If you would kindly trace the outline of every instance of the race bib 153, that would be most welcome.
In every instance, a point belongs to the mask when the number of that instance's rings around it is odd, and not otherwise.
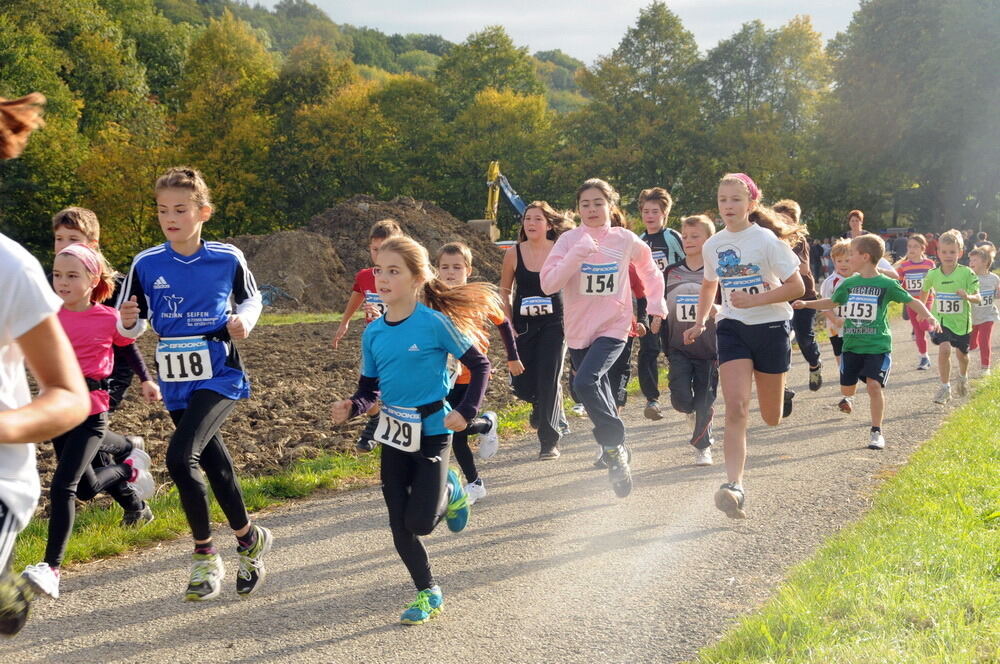
[[[870,322],[875,320],[878,307],[878,296],[852,293],[849,295],[848,302],[843,307],[844,312],[843,317],[852,320]]]

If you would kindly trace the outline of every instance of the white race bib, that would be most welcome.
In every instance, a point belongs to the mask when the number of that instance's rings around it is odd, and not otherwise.
[[[987,307],[991,307],[994,305],[995,289],[993,290],[981,290],[979,294],[980,294],[982,302],[977,306]]]
[[[592,264],[584,263],[581,267],[580,294],[590,296],[603,296],[616,294],[620,290],[621,281],[618,263]]]
[[[878,296],[852,293],[850,293],[847,304],[843,305],[844,313],[843,317],[851,320],[858,321],[871,322],[875,320],[878,308]]]
[[[925,273],[911,273],[904,278],[903,285],[904,290],[911,292],[917,292],[922,290],[924,281]]]
[[[935,293],[935,309],[936,313],[945,315],[950,314],[958,314],[962,313],[962,305],[963,301],[956,293]]]
[[[209,379],[213,377],[213,371],[208,341],[199,336],[160,339],[157,345],[155,357],[159,379],[164,382],[189,382]]]
[[[365,303],[371,305],[375,312],[375,314],[372,319],[378,318],[384,316],[387,312],[387,308],[379,294],[374,292],[366,291],[365,294]]]
[[[536,316],[549,315],[554,313],[553,301],[551,297],[532,296],[522,298],[520,308],[520,314],[523,316]]]
[[[669,264],[666,255],[664,251],[660,250],[652,250],[652,258],[656,264],[659,270],[663,271],[667,268]]]
[[[726,303],[732,307],[731,297],[733,293],[739,291],[748,293],[752,295],[770,290],[760,275],[746,275],[748,276],[730,277],[722,277],[721,282]]]
[[[676,301],[676,317],[679,322],[690,323],[695,322],[696,318],[697,305],[699,300],[699,295],[678,295]]]
[[[383,404],[380,409],[379,418],[374,437],[375,441],[408,453],[414,453],[419,451],[422,425],[422,418],[416,408],[391,406]]]

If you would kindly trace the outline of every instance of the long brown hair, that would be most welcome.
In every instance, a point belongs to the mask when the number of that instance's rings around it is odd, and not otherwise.
[[[627,227],[625,215],[619,207],[620,197],[618,193],[610,184],[603,180],[598,178],[590,178],[583,182],[577,190],[576,195],[576,199],[577,207],[579,207],[580,196],[586,189],[598,189],[606,200],[610,206],[611,218],[610,226]]]
[[[488,341],[486,327],[489,321],[488,317],[503,318],[503,310],[496,286],[485,282],[474,282],[456,287],[451,287],[439,280],[430,262],[427,249],[408,236],[395,236],[386,240],[379,249],[379,254],[395,253],[401,257],[407,268],[412,274],[423,281],[420,293],[425,305],[446,315],[460,332],[469,338],[478,347],[483,347]]]
[[[748,218],[752,222],[770,231],[776,236],[794,248],[809,235],[805,226],[795,222],[787,215],[779,213],[770,208],[758,204],[750,213]]]
[[[528,240],[523,228],[524,218],[528,211],[532,209],[536,209],[540,210],[546,219],[549,226],[545,236],[549,240],[555,241],[562,233],[575,227],[575,224],[568,213],[563,213],[557,212],[547,201],[533,201],[526,208],[524,213],[521,218],[521,226],[518,236],[518,242],[524,242]]]

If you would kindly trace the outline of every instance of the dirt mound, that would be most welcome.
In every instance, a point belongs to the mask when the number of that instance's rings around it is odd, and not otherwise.
[[[327,236],[332,240],[349,274],[353,276],[356,271],[371,266],[367,250],[367,240],[370,227],[375,221],[388,218],[395,219],[406,233],[424,245],[433,255],[441,245],[453,241],[462,241],[471,248],[474,258],[474,279],[499,284],[502,253],[483,233],[476,231],[432,202],[416,200],[410,197],[397,197],[389,201],[382,201],[368,195],[358,195],[315,216],[306,226],[307,230]]]
[[[300,230],[291,230],[265,235],[245,235],[225,240],[241,248],[269,307],[280,310],[298,310],[319,311],[342,310],[353,283],[353,273],[346,270],[331,240],[327,236]]]

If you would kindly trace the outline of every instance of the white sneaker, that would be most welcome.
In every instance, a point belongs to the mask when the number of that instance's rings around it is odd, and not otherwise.
[[[42,562],[35,565],[30,565],[25,568],[22,573],[22,577],[31,585],[33,589],[54,599],[58,599],[59,595],[59,582],[60,578],[58,569],[53,569],[46,562]]]
[[[491,427],[489,431],[480,435],[479,439],[478,454],[481,459],[486,459],[490,458],[496,454],[498,450],[499,444],[497,429],[498,429],[498,419],[496,413],[492,411],[483,412],[483,417],[491,422]]]
[[[955,379],[955,396],[959,397],[963,397],[967,396],[968,392],[968,377],[960,375]]]
[[[134,481],[128,482],[139,500],[144,501],[151,499],[155,493],[156,485],[149,471],[136,468],[136,477]]]
[[[707,447],[703,449],[695,449],[695,466],[709,466],[713,465],[713,459],[711,447]]]
[[[475,482],[466,484],[464,488],[467,496],[467,501],[470,506],[480,499],[488,495],[481,477]]]
[[[870,434],[870,442],[868,446],[869,449],[877,450],[881,450],[885,448],[886,443],[881,431],[872,431]]]
[[[981,374],[982,377],[987,377],[991,375],[991,369],[990,367],[986,367],[982,369]]]
[[[151,467],[151,458],[145,451],[143,447],[137,446],[133,446],[132,450],[126,459],[126,461],[131,460],[131,465],[135,468],[141,471],[149,471]]]
[[[571,412],[576,416],[582,417],[586,415],[586,410],[582,403],[575,403],[571,408]]]
[[[938,404],[944,404],[948,402],[951,398],[951,388],[949,384],[942,384],[939,389],[933,401]]]

